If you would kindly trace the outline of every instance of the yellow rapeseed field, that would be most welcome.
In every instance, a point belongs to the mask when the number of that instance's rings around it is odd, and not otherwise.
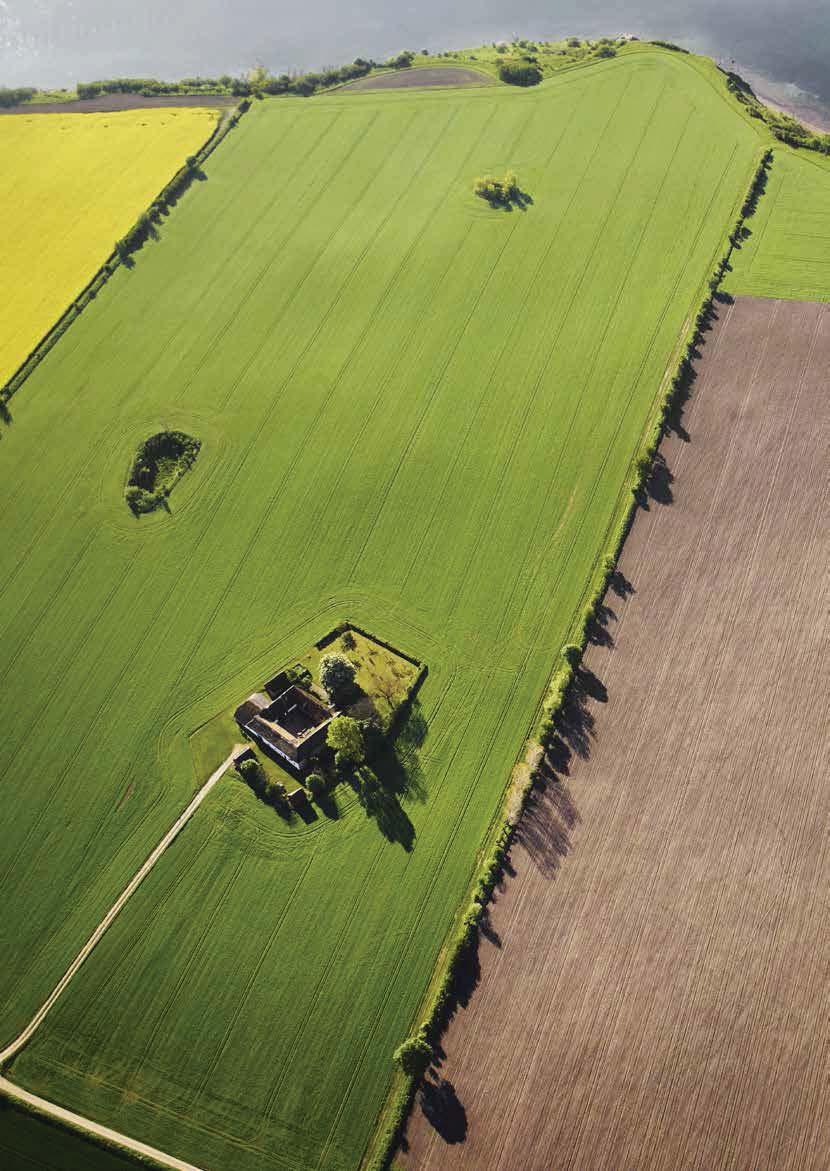
[[[4,383],[107,257],[116,239],[123,235],[176,170],[209,136],[219,113],[202,108],[128,110],[119,113],[9,115],[0,118],[0,285],[5,292],[0,304],[0,382]]]

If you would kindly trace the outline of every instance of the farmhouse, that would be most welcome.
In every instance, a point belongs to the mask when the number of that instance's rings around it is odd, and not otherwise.
[[[295,768],[301,768],[317,754],[325,743],[326,730],[334,713],[330,707],[301,685],[293,683],[274,695],[269,683],[268,690],[272,693],[254,692],[234,711],[236,722],[244,732],[260,743],[266,750],[275,753]]]

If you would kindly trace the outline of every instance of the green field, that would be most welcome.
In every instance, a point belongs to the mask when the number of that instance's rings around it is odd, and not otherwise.
[[[777,146],[766,194],[761,201],[752,226],[752,234],[733,259],[734,272],[728,278],[724,286],[731,293],[819,301],[830,301],[830,162],[815,152],[798,152]]]
[[[622,503],[632,456],[755,166],[759,137],[725,101],[717,74],[668,53],[645,51],[556,77],[536,89],[345,95],[258,103],[206,164],[206,174],[127,269],[121,269],[19,393],[0,445],[5,491],[0,559],[0,659],[5,721],[0,760],[6,795],[0,1021],[6,1038],[22,1027],[123,885],[186,803],[198,780],[188,737],[347,617],[429,665],[419,700],[427,734],[408,738],[407,780],[387,825],[367,818],[352,795],[339,797],[338,816],[288,826],[231,775],[222,782],[134,897],[11,1071],[24,1086],[214,1171],[356,1167],[388,1086],[391,1053],[413,1018],[549,676]],[[202,440],[201,454],[162,512],[135,519],[124,505],[123,486],[132,455],[145,436],[174,427]],[[510,169],[534,200],[526,212],[491,210],[471,194],[475,176]]]

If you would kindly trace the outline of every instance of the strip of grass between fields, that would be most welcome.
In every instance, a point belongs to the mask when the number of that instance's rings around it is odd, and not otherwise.
[[[652,471],[660,443],[670,428],[673,413],[683,406],[693,378],[693,363],[735,249],[740,247],[746,220],[752,216],[765,187],[766,176],[774,157],[769,147],[757,158],[752,177],[732,228],[719,244],[722,256],[698,290],[696,314],[688,318],[669,363],[616,504],[593,571],[588,580],[581,609],[575,611],[571,622],[572,639],[555,665],[504,794],[479,851],[465,895],[441,949],[432,978],[415,1019],[420,1023],[409,1031],[427,1042],[434,1050],[457,1005],[457,977],[471,946],[475,943],[495,887],[502,878],[513,838],[529,797],[539,777],[539,763],[546,744],[556,733],[556,719],[565,708],[579,663]],[[387,1171],[398,1147],[421,1078],[397,1071],[360,1166],[363,1171]]]

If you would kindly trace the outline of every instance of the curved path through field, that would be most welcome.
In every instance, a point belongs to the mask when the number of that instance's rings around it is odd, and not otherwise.
[[[245,746],[237,745],[206,781],[154,849],[106,913],[47,998],[20,1034],[0,1052],[0,1069],[5,1068],[28,1042],[129,899],[175,839]],[[192,1165],[63,1108],[18,1087],[6,1077],[0,1075],[0,1093],[61,1122],[116,1144],[178,1171],[200,1171]]]

